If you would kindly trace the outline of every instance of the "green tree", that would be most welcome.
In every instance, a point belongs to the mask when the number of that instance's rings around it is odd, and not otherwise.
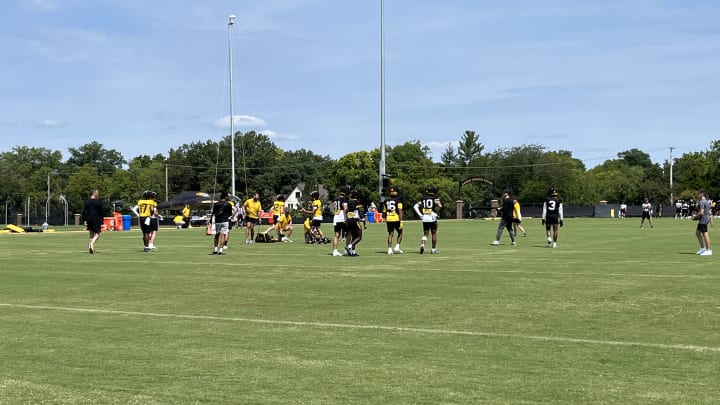
[[[70,168],[74,168],[84,166],[91,166],[97,168],[99,173],[106,173],[110,174],[123,167],[124,164],[127,163],[120,153],[113,149],[108,150],[100,143],[95,141],[76,148],[68,148],[70,154],[67,163]]]

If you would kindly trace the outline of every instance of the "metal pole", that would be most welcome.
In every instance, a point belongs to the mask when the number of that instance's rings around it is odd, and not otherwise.
[[[229,98],[230,120],[231,144],[231,195],[235,195],[236,182],[235,181],[235,141],[234,143],[235,136],[234,125],[233,106],[232,81],[233,75],[232,41],[232,28],[234,24],[235,16],[230,14],[228,24],[228,37],[229,59]]]
[[[381,50],[381,61],[380,65],[381,71],[381,85],[380,91],[381,95],[380,99],[381,109],[381,153],[379,171],[379,189],[381,202],[383,199],[383,195],[382,191],[383,187],[383,180],[386,174],[385,145],[385,59],[384,36],[384,0],[381,0],[381,42],[380,46]]]
[[[50,206],[51,191],[50,188],[50,173],[48,173],[47,178],[47,195],[45,219],[45,223],[47,223],[49,218],[49,213],[48,213]]]
[[[674,204],[673,187],[673,160],[672,153],[674,149],[675,148],[671,146],[669,149],[670,149],[670,173],[669,177],[670,191],[670,205]]]

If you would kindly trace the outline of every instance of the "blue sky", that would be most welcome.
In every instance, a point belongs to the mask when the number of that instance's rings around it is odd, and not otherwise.
[[[19,145],[45,147],[68,155],[67,149],[96,141],[131,158],[141,154],[163,154],[185,143],[219,139],[229,132],[228,15],[237,15],[233,31],[233,109],[237,131],[263,131],[283,150],[307,149],[336,158],[357,150],[371,150],[380,145],[380,0],[347,1],[333,0],[196,1],[182,0],[4,0],[0,24],[0,152]],[[720,139],[720,1],[627,0],[623,1],[515,0],[385,0],[385,55],[386,143],[393,146],[414,139],[430,147],[436,161],[449,142],[457,142],[465,130],[476,130],[487,151],[535,143],[552,150],[570,150],[590,168],[631,148],[643,149],[659,164],[673,154],[707,150],[712,140]]]

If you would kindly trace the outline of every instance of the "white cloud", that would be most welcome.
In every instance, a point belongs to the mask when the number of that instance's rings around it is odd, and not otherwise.
[[[260,118],[248,115],[233,115],[233,125],[236,127],[258,127],[265,126],[266,122]],[[226,116],[215,122],[216,126],[222,129],[230,129],[230,116]]]
[[[61,128],[65,126],[66,126],[66,124],[54,119],[46,119],[39,122],[39,126],[43,128]]]
[[[301,139],[300,135],[286,133],[280,134],[275,131],[271,130],[263,130],[259,132],[274,141],[292,141]]]
[[[56,1],[52,0],[32,0],[29,4],[31,8],[41,11],[46,12],[50,12],[58,10],[59,6]]]

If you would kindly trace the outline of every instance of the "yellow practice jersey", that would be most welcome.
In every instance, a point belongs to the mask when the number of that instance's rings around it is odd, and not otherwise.
[[[312,208],[313,212],[312,214],[313,218],[321,217],[323,216],[322,207],[322,202],[319,200],[313,200],[312,203]]]
[[[403,209],[403,204],[401,200],[397,198],[390,198],[385,201],[383,205],[383,211],[385,214],[385,220],[388,222],[396,222],[401,221],[400,213]]]
[[[190,207],[184,207],[182,211],[182,216],[187,217],[189,217],[191,212],[189,208]]]
[[[245,212],[245,216],[249,218],[258,219],[259,213],[261,209],[261,205],[260,201],[255,201],[252,197],[251,199],[246,200],[243,206]]]
[[[279,216],[283,214],[284,210],[285,203],[284,201],[276,200],[273,204],[273,210],[272,208],[273,215]]]
[[[513,218],[516,219],[519,217],[520,211],[520,205],[518,201],[515,201],[513,207]]]
[[[281,215],[278,220],[279,228],[281,229],[285,229],[288,225],[292,223],[292,217],[289,215]]]
[[[155,208],[157,207],[157,201],[150,199],[151,200],[142,199],[137,202],[139,217],[148,217],[152,216],[155,212]]]

